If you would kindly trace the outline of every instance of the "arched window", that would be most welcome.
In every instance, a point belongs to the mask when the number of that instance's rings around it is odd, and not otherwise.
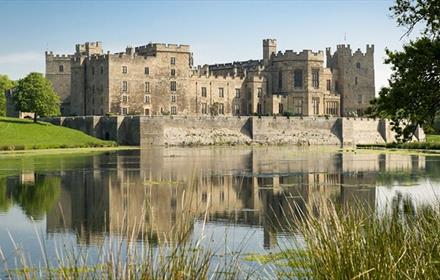
[[[359,69],[361,68],[361,66],[360,62],[357,62],[356,64],[356,68]]]

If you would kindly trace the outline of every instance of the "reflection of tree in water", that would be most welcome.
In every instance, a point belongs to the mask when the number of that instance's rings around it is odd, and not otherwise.
[[[12,199],[10,195],[7,191],[6,178],[0,178],[0,213],[5,213],[8,211],[12,204]]]
[[[60,194],[60,187],[61,181],[59,177],[40,175],[35,174],[35,183],[17,184],[12,190],[12,195],[13,201],[21,207],[27,216],[37,220],[42,218],[45,213],[50,210]]]

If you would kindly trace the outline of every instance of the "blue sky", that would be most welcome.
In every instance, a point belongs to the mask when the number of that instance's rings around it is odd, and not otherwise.
[[[279,50],[291,49],[298,52],[303,49],[322,50],[330,46],[334,50],[337,44],[345,43],[350,44],[353,50],[360,48],[365,51],[365,44],[375,44],[376,89],[386,84],[390,73],[389,67],[383,64],[385,46],[391,49],[400,49],[403,43],[408,42],[409,38],[400,39],[404,32],[403,28],[398,28],[388,9],[394,2],[390,0],[375,0],[267,1],[89,1],[22,1],[0,0],[0,39],[0,74],[7,74],[14,79],[21,78],[31,71],[44,72],[44,50],[50,50],[59,53],[73,53],[75,44],[87,41],[103,41],[104,49],[113,52],[124,50],[127,45],[135,46],[155,42],[190,44],[194,54],[195,64],[231,62],[236,60],[259,59],[262,55],[262,38],[277,38]]]

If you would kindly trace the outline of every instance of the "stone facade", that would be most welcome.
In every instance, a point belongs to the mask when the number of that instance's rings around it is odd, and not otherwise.
[[[103,115],[107,114],[128,115],[181,115],[185,116],[214,115],[238,116],[243,115],[277,115],[320,116],[362,115],[370,100],[374,98],[374,47],[367,44],[367,50],[365,54],[359,50],[352,54],[350,46],[339,45],[334,55],[328,47],[325,56],[323,51],[314,52],[308,49],[298,53],[293,51],[277,52],[277,40],[266,38],[263,42],[263,59],[193,67],[193,56],[188,45],[162,44],[154,43],[137,47],[127,47],[125,51],[120,53],[104,53],[100,42],[90,42],[76,46],[76,52],[72,55],[55,55],[51,52],[46,52],[46,77],[53,82],[55,90],[62,98],[62,115]]]
[[[358,118],[322,117],[230,117],[226,116],[208,117],[171,116],[165,117],[129,116],[83,116],[79,117],[67,117],[45,118],[41,120],[54,124],[80,130],[92,136],[107,140],[115,140],[118,144],[129,145],[151,146],[210,145],[240,145],[244,144],[275,145],[293,144],[298,145],[328,145],[351,146],[359,144],[379,144],[393,142],[395,135],[390,126],[388,121]],[[419,128],[415,135],[414,140],[425,141],[423,130]]]

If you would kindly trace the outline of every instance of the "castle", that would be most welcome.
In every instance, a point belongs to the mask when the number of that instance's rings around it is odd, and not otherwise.
[[[277,40],[266,38],[263,42],[263,54],[262,59],[193,67],[193,56],[188,45],[150,43],[144,46],[126,48],[125,52],[111,54],[110,52],[104,53],[101,42],[90,42],[76,45],[76,52],[72,55],[55,55],[51,52],[46,52],[46,76],[52,83],[61,100],[61,115],[103,115],[107,114],[128,115],[146,115],[150,116],[169,115],[197,116],[202,115],[269,115],[286,114],[304,116],[313,116],[326,115],[339,116],[362,115],[375,95],[374,72],[374,45],[367,45],[365,54],[359,49],[353,53],[349,45],[338,45],[334,53],[327,47],[325,56],[323,51],[315,52],[307,50],[298,53],[290,50],[283,52],[277,50]]]

